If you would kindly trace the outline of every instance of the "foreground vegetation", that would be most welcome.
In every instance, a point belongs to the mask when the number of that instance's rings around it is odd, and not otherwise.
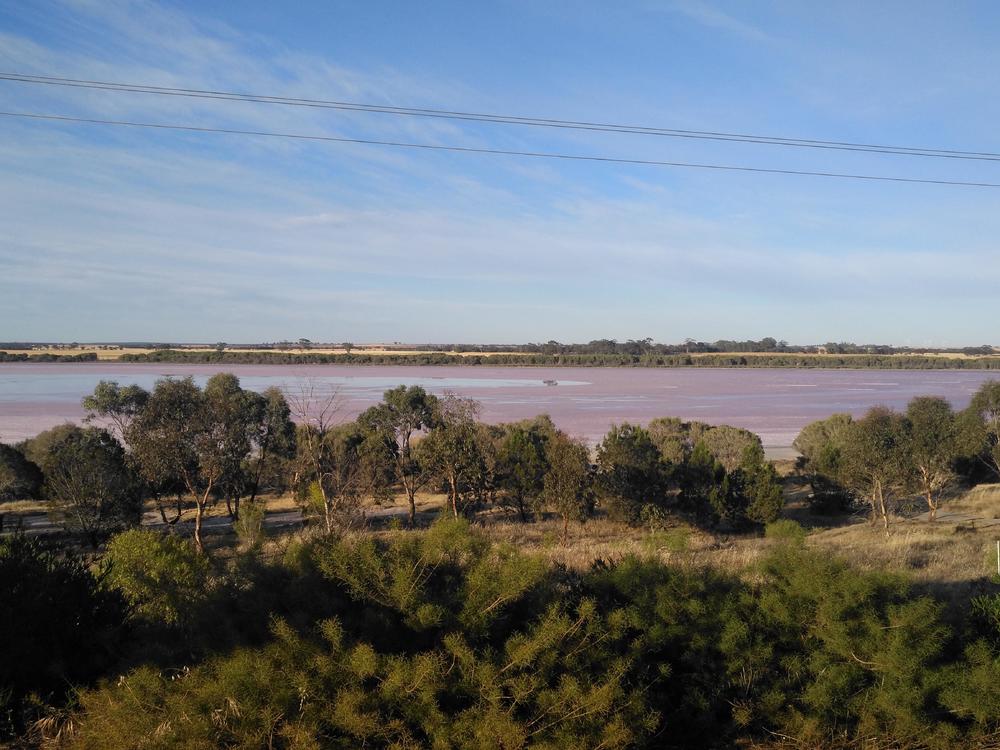
[[[744,430],[665,418],[614,426],[594,451],[564,435],[545,417],[507,425],[482,425],[474,402],[399,386],[352,423],[337,422],[335,401],[319,393],[247,392],[233,375],[221,374],[200,388],[190,379],[162,379],[152,391],[104,382],[83,403],[103,427],[64,425],[17,446],[0,446],[0,499],[41,502],[67,533],[55,546],[13,534],[0,539],[0,737],[24,744],[79,748],[600,747],[987,747],[1000,741],[1000,581],[985,577],[980,559],[962,585],[878,569],[894,561],[889,535],[903,503],[920,497],[932,520],[957,486],[1000,477],[1000,382],[986,383],[965,411],[956,413],[940,398],[917,398],[903,415],[877,408],[859,420],[841,414],[808,426],[798,438],[810,516],[836,525],[866,508],[885,549],[861,570],[840,558],[852,542],[836,528],[815,540],[782,515],[782,483],[755,436]],[[291,491],[310,524],[298,535],[268,539],[263,496]],[[581,522],[633,543],[570,557]],[[206,540],[201,523],[211,508],[226,508],[236,539]],[[387,526],[366,524],[364,510],[399,497],[406,512]],[[433,524],[416,497],[430,490],[443,497]],[[144,505],[155,510],[159,529],[138,528]],[[196,519],[189,539],[179,522],[190,504]],[[754,550],[729,565],[719,559],[727,549]],[[933,570],[927,557],[905,561],[911,569]]]
[[[32,581],[10,589],[5,635],[32,632],[37,649],[4,637],[4,663],[17,665],[15,690],[28,694],[8,721],[27,726],[29,738],[73,748],[361,747],[722,747],[741,742],[808,747],[982,747],[995,740],[1000,723],[1000,596],[977,597],[958,617],[945,621],[942,604],[889,574],[858,573],[827,555],[810,552],[788,531],[750,576],[738,577],[637,556],[597,563],[585,571],[568,570],[487,540],[461,519],[440,521],[426,531],[308,537],[288,545],[274,562],[250,551],[209,564],[187,541],[143,529],[120,534],[90,573],[73,561],[58,561],[29,540],[0,540],[0,581]],[[40,699],[58,691],[64,677],[98,684],[79,693],[68,710],[44,711]],[[49,596],[63,603],[54,612]]]

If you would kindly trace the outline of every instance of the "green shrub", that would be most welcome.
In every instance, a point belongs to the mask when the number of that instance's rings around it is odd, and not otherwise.
[[[674,527],[651,532],[644,540],[645,548],[651,553],[656,553],[664,550],[673,553],[685,551],[689,546],[691,531],[684,527]]]
[[[101,573],[106,586],[121,593],[132,608],[132,616],[151,624],[171,626],[188,624],[198,605],[204,601],[208,590],[209,568],[207,559],[197,551],[188,540],[150,530],[135,529],[118,534],[109,542],[106,553],[101,562]]]
[[[20,731],[32,717],[31,705],[61,702],[75,684],[86,684],[114,663],[124,624],[124,604],[119,596],[101,589],[88,570],[75,561],[64,559],[45,549],[36,541],[20,536],[0,537],[0,742]]]
[[[955,726],[939,719],[940,711],[931,710],[938,689],[937,672],[952,632],[941,620],[942,605],[925,596],[913,596],[902,577],[856,572],[840,561],[796,545],[781,546],[765,563],[758,608],[774,656],[762,674],[762,697],[772,696],[754,705],[760,719],[807,744],[833,743],[839,732],[859,742],[866,737],[907,738],[919,736],[926,747],[951,747]]]
[[[249,552],[257,551],[264,540],[265,532],[264,522],[265,518],[265,510],[263,502],[243,503],[239,511],[239,515],[234,524],[235,531],[241,547],[244,551]]]
[[[351,597],[360,603],[381,607],[400,617],[407,626],[417,631],[459,626],[474,632],[482,631],[540,582],[545,574],[544,565],[540,560],[519,554],[511,546],[490,544],[483,536],[471,532],[467,521],[460,519],[442,519],[423,534],[396,533],[383,543],[367,538],[346,539],[319,545],[315,551],[315,563],[322,573],[345,587]]]
[[[800,542],[805,539],[807,532],[801,525],[794,521],[789,519],[780,519],[767,524],[765,531],[765,538],[793,542]]]
[[[937,600],[914,593],[902,577],[857,572],[841,561],[798,544],[781,544],[745,579],[638,556],[598,563],[585,573],[573,572],[486,540],[464,521],[445,521],[425,531],[325,538],[291,546],[284,563],[249,565],[252,578],[213,587],[212,613],[236,621],[247,612],[274,612],[268,633],[239,643],[216,636],[214,652],[178,671],[142,667],[95,690],[84,690],[72,746],[83,748],[345,747],[438,748],[656,748],[753,746],[779,736],[799,747],[903,747],[939,749],[983,746],[1000,725],[997,645],[982,637],[961,651]],[[162,545],[164,537],[132,535],[112,543],[127,549]],[[801,530],[786,522],[769,526],[770,538],[800,538]],[[147,592],[133,600],[147,605],[157,600]],[[976,606],[988,615],[995,608],[992,599]]]
[[[40,496],[43,479],[41,470],[14,447],[0,443],[0,502],[36,498]]]
[[[978,635],[991,639],[1000,645],[1000,594],[976,596],[970,602],[970,622]]]

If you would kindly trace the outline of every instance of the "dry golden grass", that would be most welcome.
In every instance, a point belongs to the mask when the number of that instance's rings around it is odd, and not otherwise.
[[[810,529],[809,518],[795,507],[801,487],[792,485],[788,516],[793,517],[807,528],[806,546],[843,559],[860,570],[904,573],[913,583],[941,589],[940,593],[958,596],[996,572],[996,542],[1000,537],[1000,523],[990,524],[1000,514],[1000,485],[980,486],[946,504],[939,520],[932,523],[922,518],[895,518],[887,535],[880,525],[871,525],[866,519],[856,518],[834,528],[822,528],[822,518]],[[492,539],[512,543],[528,552],[575,569],[584,569],[597,560],[614,560],[628,555],[651,556],[676,564],[708,568],[751,577],[756,563],[782,542],[756,535],[714,535],[683,524],[656,533],[598,518],[583,524],[571,523],[568,542],[561,544],[562,523],[554,518],[525,525],[509,517],[484,515],[478,522]]]
[[[830,528],[830,519],[810,515],[802,505],[806,487],[793,479],[788,484],[785,516],[800,522],[807,531],[806,546],[840,558],[861,570],[903,573],[915,584],[934,588],[946,598],[963,596],[996,571],[995,545],[1000,536],[1000,523],[991,526],[995,516],[1000,516],[1000,485],[982,485],[944,504],[939,521],[931,523],[921,517],[893,519],[888,537],[880,525],[872,525],[863,517],[841,519],[841,525]],[[658,531],[627,526],[600,516],[585,523],[570,523],[568,540],[562,543],[562,521],[554,516],[523,524],[513,513],[497,510],[477,514],[473,524],[494,541],[513,544],[525,552],[582,571],[598,560],[613,561],[627,556],[654,557],[672,564],[710,569],[753,578],[757,563],[782,542],[759,535],[715,535],[682,522]],[[422,493],[417,496],[417,508],[425,522],[436,514],[448,512],[446,495]],[[395,508],[401,521],[406,507],[405,496],[399,495],[391,503],[369,507],[371,527],[377,535],[386,525],[380,515]],[[294,499],[289,495],[267,499],[268,512],[296,509]],[[225,513],[224,503],[215,510]]]
[[[894,518],[887,535],[880,525],[872,525],[865,518],[831,519],[811,515],[804,504],[805,486],[793,476],[787,480],[785,517],[798,521],[808,532],[804,542],[808,547],[842,559],[861,570],[896,572],[948,599],[964,597],[982,587],[983,581],[996,573],[996,542],[1000,537],[1000,484],[979,486],[944,503],[937,521],[930,523],[923,514]],[[512,513],[496,510],[478,514],[473,523],[493,540],[510,543],[530,554],[582,571],[598,560],[613,561],[632,555],[657,558],[671,564],[712,569],[753,578],[756,564],[781,542],[759,535],[717,535],[680,522],[661,530],[631,527],[600,516],[585,523],[570,523],[567,542],[563,544],[561,519],[550,517],[523,524]],[[406,497],[400,494],[387,504],[365,506],[369,529],[377,533],[386,528],[389,517],[405,521]],[[449,509],[443,494],[423,493],[417,495],[417,508],[422,525]],[[0,512],[14,516],[46,512],[45,504],[34,501],[0,503]],[[291,494],[263,497],[268,514],[299,510],[299,505]],[[271,534],[269,545],[282,547],[304,531],[286,530]],[[209,507],[208,516],[224,516],[227,512],[224,501]],[[194,503],[186,503],[183,521],[194,519]],[[229,544],[228,533],[218,539],[219,545]],[[147,502],[146,511],[155,511],[153,504]]]
[[[880,526],[862,523],[812,534],[807,539],[809,545],[850,561],[855,567],[870,570],[906,571],[915,581],[949,583],[966,582],[984,577],[995,571],[995,560],[991,559],[996,537],[988,530],[957,533],[955,524],[921,522],[899,522],[890,527],[888,536]]]
[[[22,515],[43,513],[47,513],[47,506],[42,501],[32,500],[15,500],[17,501],[0,502],[0,515],[5,514],[15,514]]]

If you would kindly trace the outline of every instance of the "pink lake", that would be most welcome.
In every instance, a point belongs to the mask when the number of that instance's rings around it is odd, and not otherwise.
[[[381,398],[382,391],[400,384],[419,385],[438,395],[448,391],[480,401],[482,419],[489,422],[512,421],[546,413],[565,431],[594,443],[613,423],[625,421],[643,423],[663,415],[747,428],[759,434],[772,455],[782,455],[805,424],[839,411],[859,415],[873,405],[882,404],[901,410],[916,394],[945,396],[956,408],[964,408],[980,384],[998,375],[989,371],[937,370],[832,370],[752,369],[556,368],[454,366],[230,365],[226,366],[110,363],[0,363],[0,442],[14,442],[66,421],[79,421],[85,415],[79,402],[101,380],[115,380],[122,384],[137,383],[149,390],[160,377],[192,375],[201,384],[214,372],[234,372],[245,387],[260,391],[275,384],[294,396],[309,382],[321,393],[338,392],[340,417],[348,420]]]

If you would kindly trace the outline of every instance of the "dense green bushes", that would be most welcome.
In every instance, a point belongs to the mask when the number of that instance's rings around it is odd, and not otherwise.
[[[783,504],[782,488],[775,469],[765,458],[760,438],[749,431],[724,425],[714,426],[698,422],[685,422],[671,417],[652,420],[647,429],[628,424],[614,425],[598,447],[596,484],[604,506],[612,517],[634,524],[651,513],[658,516],[676,512],[703,527],[739,530],[761,526],[777,519]]]
[[[19,536],[0,537],[0,742],[24,730],[27,724],[39,716],[47,703],[60,701],[68,688],[106,673],[115,660],[125,621],[125,604],[117,593],[105,590],[83,565],[45,550],[38,542]]]
[[[207,560],[186,540],[148,530],[133,529],[120,534],[111,541],[101,562],[101,578],[107,586],[120,592],[130,606],[132,616],[151,624],[172,626],[187,624],[188,619],[208,593],[209,566]]]
[[[114,436],[101,428],[83,428],[70,424],[65,424],[42,433],[24,444],[24,453],[42,471],[42,495],[48,502],[52,516],[67,530],[82,535],[94,546],[113,532],[138,524],[141,514],[141,488],[138,479],[127,464],[125,450]]]
[[[38,466],[27,458],[21,451],[11,446],[0,443],[0,502],[39,498],[41,494],[43,475]]]
[[[99,360],[96,352],[90,352],[75,354],[61,354],[45,353],[31,354],[27,352],[14,352],[0,351],[0,363],[13,362],[66,362],[70,363],[77,362],[95,362]]]
[[[291,548],[284,563],[263,566],[252,578],[257,597],[273,604],[269,635],[220,643],[204,660],[137,669],[81,696],[73,748],[338,748],[357,747],[436,748],[723,747],[781,737],[802,747],[974,747],[1000,727],[1000,692],[995,686],[1000,644],[981,630],[952,629],[942,621],[940,602],[912,593],[898,577],[859,573],[792,540],[780,544],[748,580],[636,558],[597,564],[587,573],[572,572],[484,540],[461,521],[448,520],[424,532],[395,531],[386,536],[318,540]],[[266,592],[274,587],[287,589],[303,578],[325,605],[308,607]],[[200,603],[219,619],[238,617],[230,599],[242,596],[230,583],[216,586],[222,597]],[[241,626],[254,631],[267,616],[260,607],[252,618],[241,612]]]

